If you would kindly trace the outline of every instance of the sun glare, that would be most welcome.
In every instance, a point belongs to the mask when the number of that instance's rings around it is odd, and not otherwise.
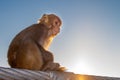
[[[72,71],[78,74],[88,74],[92,73],[92,69],[88,63],[84,61],[81,61],[77,63],[76,62],[75,66],[72,67],[71,71]]]

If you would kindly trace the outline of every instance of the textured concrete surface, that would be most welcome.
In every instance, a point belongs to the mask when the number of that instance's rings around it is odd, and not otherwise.
[[[8,68],[0,67],[0,80],[120,80],[120,78],[110,77],[97,76],[87,75],[75,74],[71,72],[64,72],[52,71],[46,72],[38,71],[34,71],[30,70],[22,69]]]

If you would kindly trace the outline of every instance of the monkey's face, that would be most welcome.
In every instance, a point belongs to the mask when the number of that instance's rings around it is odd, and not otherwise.
[[[50,19],[51,26],[52,32],[53,30],[53,35],[56,35],[60,32],[61,22],[60,18],[52,14],[50,15],[51,19],[50,17],[51,21]]]
[[[53,14],[44,14],[40,20],[39,19],[40,23],[46,24],[44,25],[48,26],[46,27],[49,28],[50,32],[50,35],[54,36],[58,34],[60,32],[60,28],[62,23],[59,17]]]

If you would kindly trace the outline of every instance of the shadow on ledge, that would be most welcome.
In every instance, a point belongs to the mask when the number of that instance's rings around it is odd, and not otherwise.
[[[64,72],[52,71],[46,72],[38,71],[34,71],[30,70],[22,69],[8,68],[0,67],[0,80],[120,80],[120,78],[110,77],[97,76],[87,75],[75,74],[71,72]]]

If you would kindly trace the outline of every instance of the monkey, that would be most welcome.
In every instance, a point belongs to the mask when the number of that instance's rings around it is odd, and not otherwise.
[[[36,23],[26,28],[16,35],[9,45],[7,57],[8,57],[8,64],[13,68],[27,69],[32,70],[38,70],[45,71],[50,70],[57,71],[64,71],[64,70],[60,65],[59,63],[55,63],[54,60],[53,54],[49,51],[48,50],[49,47],[52,42],[54,37],[60,32],[60,27],[61,29],[62,22],[60,18],[54,14],[44,14],[38,21],[38,23]]]

